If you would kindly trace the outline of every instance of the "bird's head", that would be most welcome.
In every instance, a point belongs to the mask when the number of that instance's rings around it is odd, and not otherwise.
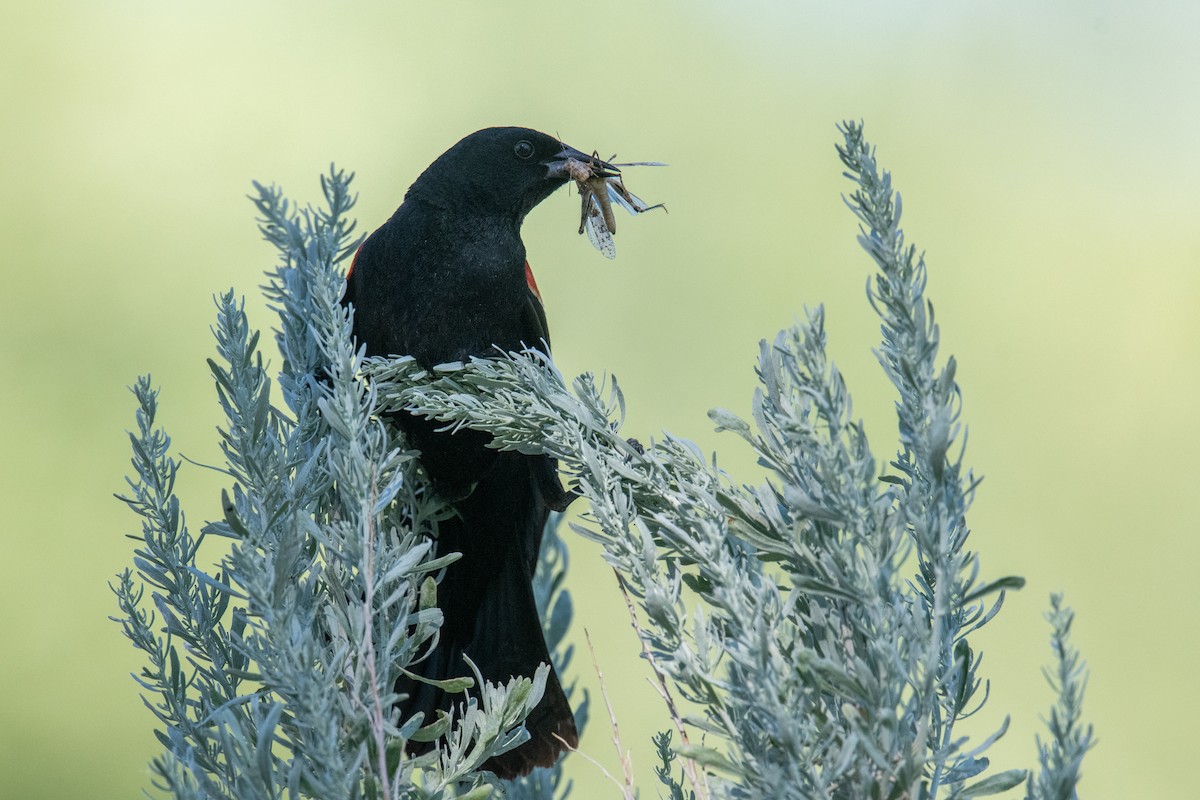
[[[579,161],[590,166],[594,176],[607,177],[620,174],[611,164],[566,145],[556,138],[528,128],[512,127],[496,127],[484,129],[468,135],[436,159],[409,189],[406,197],[414,197],[436,206],[468,209],[479,214],[513,216],[519,221],[539,203],[573,178],[568,169],[569,160],[575,162],[571,167],[578,169]]]

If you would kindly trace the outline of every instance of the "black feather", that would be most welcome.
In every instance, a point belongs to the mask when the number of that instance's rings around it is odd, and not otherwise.
[[[369,237],[355,257],[343,302],[354,306],[354,334],[370,355],[411,355],[425,367],[529,346],[549,353],[549,333],[542,304],[526,281],[526,250],[519,233],[525,214],[567,181],[543,164],[563,148],[557,139],[523,128],[492,128],[468,136],[442,155],[418,178],[391,219]],[[514,676],[532,676],[540,663],[550,662],[531,586],[543,530],[550,510],[563,510],[574,496],[562,488],[553,459],[489,449],[487,434],[468,430],[439,434],[436,423],[402,414],[394,419],[416,450],[437,491],[454,504],[455,516],[439,524],[437,553],[461,552],[462,558],[447,568],[437,596],[445,618],[437,648],[413,670],[426,678],[440,679],[470,674],[462,655],[469,655],[487,681],[504,682]],[[504,779],[526,774],[535,766],[549,766],[578,739],[572,712],[553,670],[542,700],[526,722],[532,740],[484,765]],[[427,684],[404,677],[396,688],[407,696],[403,715],[447,709],[455,699]],[[523,140],[535,148],[534,157],[518,158],[513,148]]]

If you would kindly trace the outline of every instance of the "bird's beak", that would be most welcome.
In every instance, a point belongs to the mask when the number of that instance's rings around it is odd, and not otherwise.
[[[549,169],[548,177],[557,178],[575,178],[569,167],[569,161],[581,162],[591,168],[591,177],[609,178],[620,175],[620,170],[613,165],[592,155],[588,155],[571,147],[564,145],[562,150],[551,159],[542,163]]]

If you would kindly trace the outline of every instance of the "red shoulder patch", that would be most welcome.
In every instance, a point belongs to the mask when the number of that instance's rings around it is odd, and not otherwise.
[[[539,302],[544,302],[539,290],[528,260],[525,260],[525,274],[527,285],[533,295],[537,298]]]

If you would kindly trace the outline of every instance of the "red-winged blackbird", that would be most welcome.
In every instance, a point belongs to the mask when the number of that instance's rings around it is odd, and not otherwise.
[[[548,354],[549,336],[545,314],[520,235],[523,219],[540,202],[569,181],[567,158],[591,165],[594,176],[617,175],[614,167],[532,129],[488,128],[469,135],[434,161],[410,188],[396,213],[363,243],[350,269],[344,302],[354,307],[354,334],[371,355],[411,355],[424,367],[531,346]],[[513,676],[529,676],[549,658],[531,586],[544,526],[550,510],[563,510],[575,496],[562,488],[554,459],[488,449],[489,436],[475,431],[437,433],[438,424],[403,413],[396,418],[440,495],[453,503],[456,515],[439,523],[437,552],[462,552],[462,558],[448,567],[437,592],[444,619],[437,649],[415,669],[425,677],[438,679],[469,674],[464,654],[475,662],[485,680],[506,681]],[[551,766],[565,747],[578,744],[572,710],[552,670],[542,699],[526,723],[532,740],[484,764],[503,779],[526,774],[535,766]],[[429,685],[403,677],[396,688],[409,697],[402,705],[405,717],[422,710],[431,722],[437,709],[448,709],[455,698]]]

